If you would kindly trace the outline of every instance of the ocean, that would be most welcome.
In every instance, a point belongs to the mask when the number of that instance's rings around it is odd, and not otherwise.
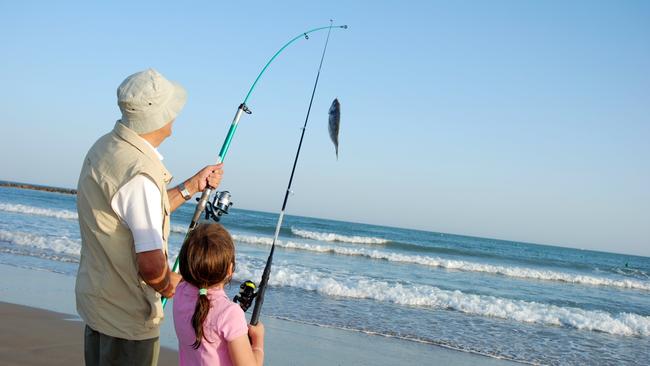
[[[353,223],[290,215],[285,218],[275,256],[272,274],[262,315],[325,327],[338,328],[401,339],[533,364],[558,365],[650,365],[650,258],[456,235]],[[74,195],[0,187],[0,263],[75,276],[79,260],[80,241]],[[221,223],[232,233],[237,245],[236,273],[227,291],[233,297],[244,280],[259,281],[271,244],[278,214],[232,208]],[[191,202],[172,214],[171,256],[176,257],[194,208]]]

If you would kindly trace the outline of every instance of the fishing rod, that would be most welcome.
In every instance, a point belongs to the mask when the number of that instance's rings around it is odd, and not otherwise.
[[[326,40],[312,92],[307,112],[293,165],[287,189],[284,198],[281,210],[279,215],[271,248],[263,273],[255,299],[255,304],[250,322],[251,325],[257,325],[264,300],[264,297],[270,275],[275,247],[279,234],[284,216],[287,203],[291,190],[292,183],[300,153],[313,102],[321,71],[330,36],[332,25],[330,24]]]
[[[216,165],[223,162],[230,146],[240,119],[243,113],[250,114],[253,113],[246,104],[261,77],[265,72],[269,66],[276,58],[281,53],[290,45],[300,38],[309,39],[308,34],[323,30],[328,28],[328,36],[332,28],[336,28],[347,29],[347,25],[333,26],[330,21],[330,26],[315,28],[299,34],[282,46],[268,61],[257,76],[247,93],[243,101],[239,106],[237,110],[221,148],[217,158]],[[212,203],[209,202],[209,198],[215,188],[208,186],[203,191],[201,196],[198,200],[194,213],[189,225],[184,241],[185,242],[192,230],[196,227],[203,212],[208,205],[209,211],[209,216],[216,220],[223,214],[228,214],[228,208],[232,205],[229,192],[225,191],[216,194]],[[177,255],[172,270],[178,273],[179,263],[179,259]],[[168,298],[162,298],[163,309],[167,302]]]

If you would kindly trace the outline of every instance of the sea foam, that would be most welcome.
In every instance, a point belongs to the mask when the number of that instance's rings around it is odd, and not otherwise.
[[[389,240],[381,238],[374,237],[356,236],[350,236],[342,235],[334,233],[327,233],[304,230],[292,227],[291,230],[292,234],[301,237],[320,241],[331,242],[339,242],[361,244],[384,244],[389,242]]]
[[[170,231],[173,232],[182,234],[186,234],[188,232],[188,228],[184,226],[178,225],[171,225],[170,227]]]
[[[63,236],[51,237],[36,235],[29,233],[0,230],[0,241],[11,243],[17,245],[30,247],[40,249],[50,250],[54,252],[78,257],[80,256],[81,242],[79,239],[74,239]]]
[[[551,326],[569,327],[581,330],[595,331],[624,336],[650,336],[650,317],[629,313],[612,314],[605,312],[533,302],[444,290],[432,286],[392,283],[362,277],[355,280],[347,280],[337,279],[325,274],[281,265],[275,265],[270,281],[271,286],[284,286],[298,288],[309,291],[315,291],[325,296],[367,299],[401,305],[426,307],[435,309],[452,310],[474,315],[497,318],[526,323],[533,323]],[[259,278],[262,272],[262,268],[250,269],[245,260],[237,266],[236,277],[240,279],[249,278]]]
[[[400,263],[414,264],[445,269],[469,272],[480,272],[520,279],[552,281],[570,283],[581,285],[604,286],[650,291],[650,282],[630,279],[613,279],[609,278],[522,267],[510,267],[425,256],[403,254],[386,251],[303,243],[288,241],[277,241],[276,246],[289,249],[302,250],[311,252],[364,257],[371,259]],[[0,240],[24,246],[28,245],[33,247],[70,255],[79,255],[80,241],[63,237],[45,237],[28,233],[4,231],[0,229]],[[272,246],[272,238],[233,234],[233,239],[239,242],[262,245]],[[183,234],[187,232],[187,227],[173,224],[170,231]],[[67,211],[45,210],[45,212],[61,214]],[[10,205],[14,207],[23,205]]]
[[[415,255],[410,255],[378,250],[371,250],[363,248],[353,248],[292,242],[288,241],[277,241],[276,246],[286,248],[322,253],[328,253],[351,256],[359,256],[379,260],[384,260],[392,262],[413,264],[469,272],[479,272],[521,279],[553,281],[570,283],[582,285],[605,286],[650,291],[650,282],[627,279],[613,279],[602,277],[574,274],[555,271],[521,267],[510,267],[478,263],[467,261],[446,259],[434,257]],[[236,241],[252,244],[272,245],[272,238],[241,235],[232,235]]]
[[[597,331],[622,336],[650,336],[650,317],[631,313],[620,313],[614,314],[596,310],[588,310],[527,301],[464,293],[460,291],[443,290],[434,286],[379,280],[361,276],[343,279],[318,271],[295,266],[275,264],[270,284],[274,286],[287,286],[320,293],[326,296],[365,299],[402,305],[427,307],[435,309],[447,309],[480,316],[491,317],[520,322],[575,328],[581,330]],[[12,232],[0,229],[0,241],[22,246],[53,251],[78,258],[81,244],[79,239],[64,237],[50,237],[21,232]],[[251,268],[250,263],[260,262],[246,258],[238,263],[236,277],[240,279],[247,278],[257,278],[261,277],[262,267]],[[304,244],[290,242],[275,244],[290,248],[294,246],[304,246]],[[271,244],[271,238],[257,238],[253,241]]]
[[[0,210],[2,211],[18,213],[34,215],[52,217],[63,219],[74,220],[78,219],[78,216],[76,212],[65,210],[47,209],[38,207],[28,206],[20,204],[16,204],[0,203]]]

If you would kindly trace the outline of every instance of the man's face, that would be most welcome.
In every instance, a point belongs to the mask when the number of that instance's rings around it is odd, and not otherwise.
[[[163,127],[161,132],[163,133],[164,137],[165,138],[166,138],[172,135],[172,130],[173,124],[175,120],[172,120],[164,126]]]
[[[157,147],[167,138],[172,135],[172,127],[174,120],[173,120],[168,123],[162,127],[154,131],[144,134],[140,134],[140,136],[148,141],[152,146]]]

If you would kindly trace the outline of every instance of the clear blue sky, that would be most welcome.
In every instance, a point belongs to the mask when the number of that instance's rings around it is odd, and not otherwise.
[[[182,180],[215,159],[236,108],[264,63],[285,41],[305,30],[327,24],[330,17],[351,28],[332,35],[289,205],[288,213],[454,233],[617,252],[650,255],[650,1],[523,1],[424,1],[311,1],[237,2],[81,1],[3,1],[0,10],[0,179],[74,187],[83,156],[95,139],[110,130],[119,116],[114,90],[130,73],[152,67],[185,86],[190,98],[175,126],[174,136],[160,147],[169,169]],[[223,187],[232,191],[237,207],[268,211],[279,211],[326,33],[320,33],[293,45],[273,63],[249,101],[253,116],[244,116],[229,153]],[[336,96],[342,105],[339,161],[327,136],[327,108]]]

